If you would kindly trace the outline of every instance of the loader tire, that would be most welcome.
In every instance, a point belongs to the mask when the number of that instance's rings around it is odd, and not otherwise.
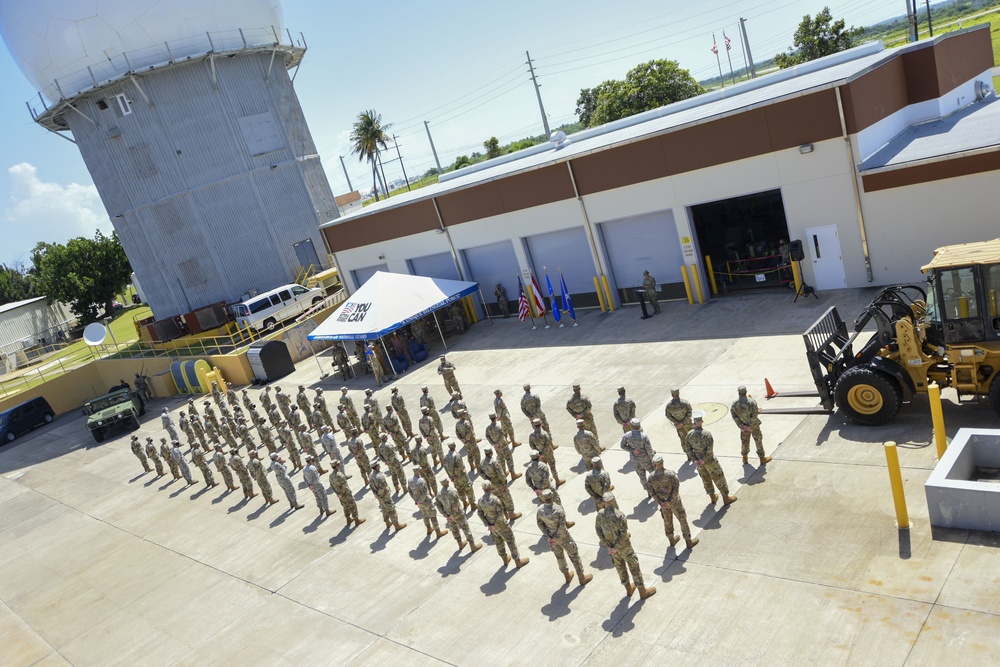
[[[835,398],[837,406],[850,420],[863,425],[882,425],[888,423],[896,414],[902,401],[902,391],[896,380],[867,366],[857,366],[844,372],[838,380],[835,387]]]

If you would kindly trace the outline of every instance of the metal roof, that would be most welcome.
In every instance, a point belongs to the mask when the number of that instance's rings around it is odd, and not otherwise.
[[[0,305],[0,314],[14,310],[46,298],[43,296],[20,301]]]
[[[1000,263],[1000,237],[993,240],[946,246],[934,250],[934,257],[931,262],[921,268],[922,273],[930,270],[959,266],[966,266],[976,264],[995,264]]]

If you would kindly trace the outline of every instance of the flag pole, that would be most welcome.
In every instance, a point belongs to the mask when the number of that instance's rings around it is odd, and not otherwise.
[[[533,314],[533,306],[532,299],[526,299],[528,306],[528,315],[532,325],[532,330],[536,330],[537,328],[534,321]],[[515,275],[519,283],[521,292],[518,296],[520,301],[521,296],[524,294],[524,286],[521,280],[521,275],[517,273]],[[530,290],[530,284],[529,287]]]
[[[724,40],[726,44],[727,58],[731,74],[731,79],[734,85],[736,85],[735,76],[733,72],[732,61],[731,63],[730,43],[728,38],[723,29]]]
[[[482,303],[484,307],[484,312],[491,325],[493,325],[493,321],[491,315],[490,317],[488,306],[486,302],[485,298],[481,290],[481,287],[477,287],[477,290],[481,298]]]
[[[721,68],[721,61],[719,56],[717,43],[716,38],[713,31],[713,50],[716,56],[717,60],[717,64],[719,72],[721,86],[724,88],[725,86],[724,77]]]
[[[445,350],[448,350],[443,334],[443,330],[441,329],[437,314],[437,309],[433,313],[435,324],[439,332],[440,337]]]
[[[569,314],[573,322],[574,327],[578,326],[575,316],[575,312],[568,309],[566,301],[568,300],[568,289],[564,289],[565,285],[565,281],[560,267],[556,267],[560,277],[560,286],[562,294],[563,303],[561,304],[566,312]]]

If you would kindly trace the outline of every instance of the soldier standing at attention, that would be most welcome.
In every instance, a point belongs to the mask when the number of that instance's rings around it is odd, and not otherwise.
[[[524,474],[526,483],[534,492],[537,498],[541,498],[542,492],[546,489],[551,489],[554,493],[554,501],[561,505],[561,500],[558,494],[556,485],[552,479],[547,466],[540,461],[540,454],[536,451],[531,451],[529,455],[531,459]]]
[[[401,494],[406,485],[405,474],[401,464],[394,449],[388,442],[387,436],[383,434],[380,439],[377,451],[379,459],[386,464],[391,474],[393,485],[397,494]],[[369,479],[371,484],[371,475]]]
[[[236,490],[236,486],[234,482],[232,471],[226,460],[223,446],[219,442],[214,442],[214,451],[212,461],[216,468],[220,473],[228,490],[232,491]]]
[[[442,376],[447,394],[451,397],[454,392],[461,392],[460,387],[455,376],[455,365],[447,360],[445,355],[440,355],[439,359],[440,363],[437,370],[438,374]]]
[[[366,358],[374,376],[378,387],[385,381],[385,371],[380,358],[374,346],[374,342],[368,342],[365,349]]]
[[[467,520],[464,514],[462,504],[454,490],[450,488],[449,478],[445,478],[440,481],[440,491],[434,502],[436,507],[445,517],[447,526],[451,531],[458,545],[459,553],[467,543],[460,538],[463,532],[472,552],[478,551],[483,544],[476,544],[474,540]]]
[[[467,406],[463,399],[461,391],[457,391],[452,394],[452,399],[449,404],[452,415],[456,422],[460,417],[461,410],[467,410]]]
[[[414,466],[414,471],[420,475],[426,483],[430,494],[433,496],[437,494],[437,481],[434,476],[428,454],[429,450],[422,446],[423,439],[419,435],[415,437],[413,447],[410,452],[411,460]]]
[[[173,479],[180,479],[181,476],[179,470],[178,465],[172,456],[171,449],[167,442],[166,438],[160,437],[160,446],[159,448],[161,456],[167,463],[171,472]]]
[[[495,391],[494,407],[495,413],[500,422],[500,425],[510,442],[512,447],[516,447],[522,444],[516,440],[509,410],[503,400],[503,391],[497,388]]]
[[[501,283],[497,283],[494,290],[497,301],[498,309],[503,318],[505,319],[509,317],[509,311],[508,300],[505,293],[505,290]]]
[[[310,455],[305,456],[306,465],[303,471],[303,478],[310,490],[313,494],[321,517],[330,517],[336,511],[330,509],[328,502],[327,494],[319,472],[314,464],[314,457]]]
[[[343,380],[348,380],[350,371],[349,366],[350,362],[346,350],[340,345],[335,345],[332,352],[333,361],[333,365],[339,372]]]
[[[471,481],[466,471],[465,465],[461,457],[456,451],[456,443],[453,442],[448,445],[449,451],[445,454],[442,465],[446,473],[455,485],[455,492],[461,498],[464,505],[467,509],[471,506],[474,511],[477,507]]]
[[[440,438],[436,427],[433,420],[430,415],[430,409],[425,406],[421,408],[422,416],[418,423],[419,431],[427,440],[431,451],[434,464],[439,466],[444,455]]]
[[[223,399],[223,395],[218,385],[217,381],[212,381],[211,391],[212,397],[217,406],[221,406]]]
[[[714,440],[710,432],[703,429],[703,414],[699,411],[694,411],[693,416],[694,427],[687,437],[685,444],[686,452],[696,465],[705,489],[713,504],[718,500],[715,487],[722,493],[723,501],[727,505],[736,501],[738,497],[729,495],[729,488],[722,469],[714,454]]]
[[[586,429],[586,421],[583,419],[577,419],[578,432],[574,438],[574,446],[577,452],[581,456],[587,470],[589,471],[592,465],[591,461],[595,456],[599,456],[603,450],[594,434]]]
[[[581,385],[575,384],[573,387],[573,394],[567,402],[566,407],[567,411],[575,420],[579,419],[583,419],[587,430],[591,432],[596,439],[598,436],[596,425],[592,411],[592,404],[589,398],[581,394]]]
[[[428,485],[418,470],[414,470],[413,476],[408,483],[408,491],[411,498],[420,510],[428,536],[434,534],[439,538],[448,533],[440,529],[436,512]]]
[[[687,435],[693,427],[692,418],[692,406],[688,401],[680,397],[680,389],[676,387],[671,389],[672,399],[665,405],[665,416],[674,426],[680,439],[682,451],[684,447]]]
[[[759,409],[755,400],[747,395],[747,387],[741,384],[738,388],[738,399],[732,403],[730,412],[735,423],[740,429],[742,463],[748,464],[749,440],[752,435],[756,446],[756,452],[759,458],[760,465],[764,465],[773,459],[766,455],[763,446],[763,438],[760,428]]]
[[[369,476],[371,468],[371,463],[366,451],[363,443],[359,437],[359,432],[357,428],[352,426],[350,429],[350,436],[345,442],[348,448],[359,468],[366,487],[369,483]]]
[[[638,588],[641,600],[656,594],[656,587],[645,587],[637,557],[630,541],[630,535],[625,515],[615,507],[615,496],[609,492],[602,497],[602,509],[598,512],[595,523],[596,532],[601,546],[606,548],[611,557],[621,582],[629,597]],[[632,584],[629,579],[629,571],[632,576]]]
[[[296,397],[296,403],[303,414],[308,414],[311,410],[311,403],[306,393],[305,385],[298,385],[298,391]]]
[[[161,421],[162,427],[166,430],[171,441],[178,440],[178,435],[169,412],[168,408],[164,407],[161,416]]]
[[[406,524],[399,523],[397,514],[389,489],[388,484],[384,476],[380,470],[380,463],[377,461],[372,464],[372,470],[369,480],[369,485],[378,502],[386,528],[394,527],[397,532],[406,527]]]
[[[162,477],[165,474],[163,464],[151,437],[146,437],[145,452],[149,460],[152,460],[156,470],[156,478]]]
[[[191,443],[191,451],[192,461],[195,465],[202,472],[207,487],[211,488],[217,485],[211,470],[206,459],[205,454],[195,443]]]
[[[476,437],[474,426],[465,408],[461,408],[459,412],[459,418],[456,424],[456,435],[465,447],[471,471],[478,472],[481,464],[481,454],[478,444],[482,439]]]
[[[536,514],[536,522],[539,529],[547,540],[556,558],[560,570],[563,574],[568,585],[575,574],[569,570],[566,561],[567,554],[575,569],[580,585],[585,585],[592,580],[593,575],[584,573],[577,545],[569,534],[565,511],[560,505],[554,503],[552,490],[547,489],[542,492],[541,499],[542,503]]]
[[[485,494],[479,500],[477,513],[492,537],[505,567],[510,561],[505,546],[509,548],[516,566],[520,568],[530,562],[528,558],[520,558],[512,530],[505,520],[506,516],[503,506],[499,499],[492,494],[492,483],[486,480],[482,485]]]
[[[623,432],[627,432],[630,428],[630,420],[635,417],[636,409],[636,405],[634,401],[626,396],[626,390],[623,385],[617,389],[619,397],[613,406],[613,412],[616,420],[622,428]]]
[[[481,470],[483,476],[491,482],[496,497],[500,500],[507,518],[510,522],[519,518],[523,515],[515,510],[513,500],[511,496],[503,467],[493,459],[493,450],[487,447],[484,451],[484,458]]]
[[[270,455],[271,463],[271,469],[274,473],[277,482],[285,494],[292,511],[302,509],[303,505],[298,503],[296,490],[288,475],[287,468],[284,464],[285,460],[281,458],[279,454],[275,452]]]
[[[230,450],[229,466],[235,473],[240,482],[245,499],[250,499],[257,496],[253,491],[253,486],[249,472],[244,462],[240,457],[238,450],[234,448]]]
[[[262,463],[256,450],[251,450],[249,453],[250,460],[247,466],[248,472],[256,482],[267,503],[272,505],[278,502],[273,496],[272,488],[267,478],[267,470]]]
[[[130,447],[132,452],[139,460],[145,472],[150,472],[151,469],[148,463],[146,452],[143,448],[138,436],[132,434],[131,438]]]
[[[345,434],[349,434],[352,428],[357,426],[347,413],[346,406],[339,404],[338,407],[338,412],[336,419],[337,424]]]
[[[639,478],[643,489],[651,497],[647,482],[647,473],[652,471],[653,467],[651,459],[655,453],[648,437],[641,431],[641,421],[634,417],[630,422],[631,430],[623,436],[620,447],[629,452],[631,461]]]
[[[692,539],[685,511],[679,493],[680,481],[675,472],[664,468],[664,461],[662,455],[658,454],[653,457],[654,470],[648,479],[649,486],[655,501],[659,503],[665,531],[671,546],[675,546],[680,539],[674,535],[673,519],[675,515],[680,524],[682,535],[685,539],[687,548],[691,549],[700,541],[696,538]]]
[[[356,527],[366,520],[358,517],[358,507],[348,483],[348,477],[343,473],[341,461],[335,460],[331,462],[331,472],[329,478],[331,488],[337,496],[343,509],[347,526],[350,526],[353,521]]]
[[[271,387],[267,385],[259,395],[258,399],[265,413],[268,413],[274,405],[270,393]]]
[[[373,444],[377,444],[380,440],[380,430],[379,425],[380,421],[378,415],[373,413],[370,405],[365,405],[361,420],[362,427],[368,435]]]
[[[386,413],[382,419],[382,425],[384,432],[391,436],[401,459],[405,461],[409,458],[407,437],[403,433],[401,426],[392,406],[387,406]]]
[[[658,315],[661,311],[658,303],[657,286],[656,280],[651,276],[648,270],[643,271],[643,277],[642,284],[645,291],[645,297],[652,307],[654,313]]]
[[[291,409],[291,399],[287,392],[282,392],[281,386],[275,387],[275,401],[280,412],[287,422]]]
[[[298,449],[295,443],[295,437],[288,425],[281,422],[277,430],[279,439],[289,455],[289,459],[293,466],[293,470],[302,470],[303,464]]]
[[[541,407],[540,399],[537,395],[532,393],[530,384],[524,384],[523,388],[525,392],[520,401],[520,407],[523,414],[528,418],[529,422],[533,423],[533,420],[537,418],[541,421],[543,429],[550,432],[547,420]]]
[[[589,473],[585,476],[584,481],[585,488],[588,494],[594,502],[595,506],[595,510],[599,510],[605,493],[613,491],[615,487],[611,483],[610,475],[604,470],[602,459],[598,456],[594,456],[591,461],[591,468]]]
[[[548,432],[543,430],[542,420],[536,417],[533,420],[534,431],[529,435],[529,447],[538,453],[541,461],[545,463],[550,467],[557,486],[564,484],[565,480],[560,478],[557,471],[554,451],[555,447]]]
[[[322,434],[320,440],[322,447],[329,457],[331,462],[335,460],[340,461],[343,465],[343,456],[339,449],[336,439],[330,426],[324,425],[322,428]]]
[[[314,405],[318,407],[322,415],[323,423],[332,427],[334,427],[333,419],[329,411],[329,408],[322,388],[317,388],[314,400]]]
[[[211,451],[211,449],[208,444],[205,430],[200,419],[196,414],[192,414],[189,423],[189,427],[196,438],[206,452]]]
[[[312,439],[309,435],[305,424],[300,424],[295,435],[298,440],[299,449],[303,453],[313,457],[314,464],[319,474],[326,474],[328,471],[322,468],[319,458]]]
[[[369,388],[365,390],[365,397],[363,404],[370,407],[374,417],[380,419],[382,415],[380,405],[377,398],[374,397],[373,391]]]
[[[429,387],[423,386],[420,401],[421,411],[426,408],[438,432],[438,436],[442,441],[448,437],[445,435],[440,415],[437,410],[435,402],[433,398],[429,393]],[[426,433],[423,436],[428,437]]]
[[[413,438],[412,422],[406,408],[404,398],[400,395],[397,387],[392,387],[390,401],[400,421],[402,427],[408,438]]]
[[[188,485],[192,485],[196,483],[191,474],[190,468],[180,449],[180,442],[176,439],[171,442],[172,446],[170,451],[171,457],[177,465],[178,469]]]
[[[487,440],[498,454],[498,462],[506,474],[510,474],[512,482],[522,475],[515,472],[512,450],[512,446],[508,440],[506,432],[497,424],[497,414],[489,415],[490,421],[490,425],[486,427],[485,436]]]
[[[339,399],[339,404],[344,406],[349,417],[356,428],[362,430],[361,423],[352,398],[348,395],[348,389],[346,386],[341,388],[341,396]]]

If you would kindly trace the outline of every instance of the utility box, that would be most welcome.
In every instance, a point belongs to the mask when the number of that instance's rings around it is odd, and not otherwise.
[[[254,374],[254,384],[264,384],[286,376],[294,372],[295,366],[286,344],[280,341],[261,341],[250,344],[247,353],[247,359]]]

